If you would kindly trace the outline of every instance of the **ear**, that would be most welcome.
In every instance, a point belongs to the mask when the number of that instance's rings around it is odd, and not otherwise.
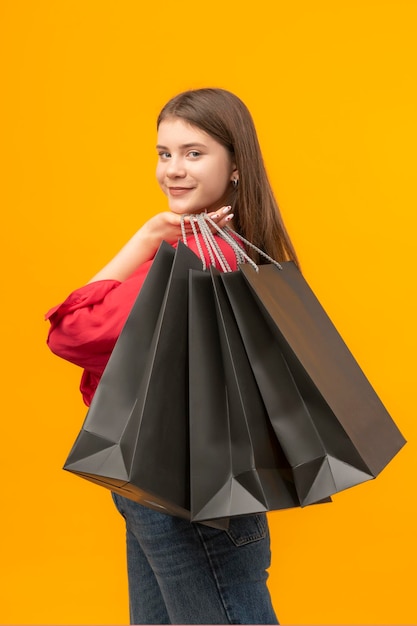
[[[232,167],[231,180],[232,182],[235,180],[239,180],[239,173],[237,168],[235,164],[233,162]]]

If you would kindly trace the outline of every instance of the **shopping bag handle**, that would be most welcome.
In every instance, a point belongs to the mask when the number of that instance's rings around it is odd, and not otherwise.
[[[215,258],[216,258],[223,272],[232,272],[232,270],[215,238],[210,226],[212,226],[218,233],[220,237],[228,243],[234,252],[238,264],[249,263],[257,273],[259,270],[258,266],[253,260],[239,244],[234,237],[236,237],[249,247],[253,249],[281,270],[283,266],[241,235],[228,227],[221,228],[205,213],[190,215],[181,215],[181,230],[184,245],[188,245],[187,237],[185,227],[185,218],[188,217],[190,222],[193,233],[202,263],[204,271],[207,266],[198,233],[199,230],[209,255],[211,265],[215,265]]]

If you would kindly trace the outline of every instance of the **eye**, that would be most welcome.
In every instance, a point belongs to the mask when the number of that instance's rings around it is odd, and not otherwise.
[[[191,150],[193,151],[188,152],[188,156],[189,156],[194,159],[195,158],[197,158],[201,156],[201,152],[200,152],[196,150]]]
[[[160,151],[159,150],[158,155],[161,160],[165,160],[170,158],[171,154],[168,152]]]

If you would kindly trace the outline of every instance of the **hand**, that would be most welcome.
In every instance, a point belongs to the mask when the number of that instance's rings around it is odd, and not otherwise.
[[[156,250],[162,241],[164,240],[171,244],[176,243],[178,239],[182,239],[181,220],[181,215],[169,211],[157,214],[148,220],[142,227],[137,234],[141,239],[145,239],[150,249]],[[223,228],[233,217],[230,206],[226,206],[212,212],[206,214],[216,223],[219,228]],[[184,215],[184,226],[186,236],[192,236],[193,232],[190,219],[193,215]],[[210,229],[215,233],[216,229],[210,225]]]

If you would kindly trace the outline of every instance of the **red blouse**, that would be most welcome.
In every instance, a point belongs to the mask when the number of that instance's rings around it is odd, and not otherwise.
[[[115,344],[150,268],[153,259],[144,263],[126,280],[122,282],[115,280],[103,280],[90,283],[72,292],[64,302],[49,310],[45,317],[51,323],[47,340],[48,345],[53,353],[83,368],[80,388],[85,404],[89,406]],[[232,270],[238,269],[233,249],[219,236],[214,236]],[[188,244],[190,249],[199,254],[195,240],[190,238]],[[210,260],[205,245],[199,238],[208,264]]]

